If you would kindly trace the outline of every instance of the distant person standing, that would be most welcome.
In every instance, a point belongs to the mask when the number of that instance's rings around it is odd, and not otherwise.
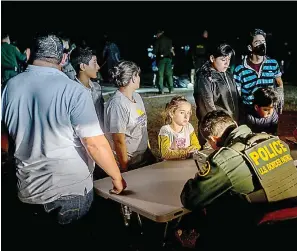
[[[209,45],[208,32],[207,30],[204,30],[202,34],[202,36],[195,44],[192,50],[193,56],[193,61],[195,69],[196,73],[208,59],[208,55],[207,53]]]
[[[158,30],[157,35],[157,39],[155,43],[154,50],[154,54],[156,55],[158,71],[158,86],[159,92],[160,94],[164,94],[163,88],[164,76],[168,84],[169,93],[173,93],[173,81],[172,60],[172,56],[175,56],[174,50],[172,44],[172,40],[164,35],[164,31],[160,30]]]
[[[234,77],[237,87],[240,92],[242,101],[245,106],[245,111],[251,109],[253,105],[254,95],[253,95],[256,90],[260,88],[266,88],[271,87],[277,92],[278,96],[278,113],[281,113],[282,111],[284,101],[283,82],[281,77],[282,75],[279,65],[277,61],[266,56],[266,52],[267,48],[266,43],[266,34],[263,30],[255,29],[250,33],[248,45],[249,54],[243,58],[242,63],[237,66],[234,71]],[[245,115],[242,112],[241,115]]]
[[[105,35],[104,37],[105,41],[105,46],[103,50],[103,58],[107,65],[107,71],[111,70],[114,66],[118,64],[121,58],[120,53],[119,47],[111,40],[109,36]]]
[[[26,62],[29,58],[30,54],[30,49],[26,49],[25,53],[21,53],[17,47],[11,44],[9,35],[6,33],[2,33],[1,40],[1,74],[2,78],[0,83],[5,85],[5,84],[9,79],[15,76],[19,73],[19,65],[20,61],[22,63]]]
[[[70,55],[72,51],[75,47],[75,45],[70,48],[70,40],[68,38],[64,37],[62,39],[63,45],[63,49],[64,47],[63,53],[67,55],[66,61],[65,62],[62,67],[62,72],[66,74],[71,80],[75,80],[76,76],[76,72],[72,65],[70,61]]]

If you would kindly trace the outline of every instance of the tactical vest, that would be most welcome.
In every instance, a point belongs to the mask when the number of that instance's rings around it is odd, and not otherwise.
[[[227,147],[234,150],[244,157],[250,167],[251,171],[257,179],[262,189],[258,190],[247,195],[246,198],[250,203],[263,202],[275,202],[291,198],[297,198],[297,169],[294,164],[294,160],[290,154],[290,150],[287,144],[279,139],[278,137],[263,133],[253,134],[245,139],[240,139],[241,141],[234,142],[231,146]]]

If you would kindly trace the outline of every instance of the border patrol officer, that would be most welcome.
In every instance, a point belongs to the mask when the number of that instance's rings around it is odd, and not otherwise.
[[[18,48],[10,43],[10,39],[8,33],[3,33],[1,39],[1,66],[2,84],[7,82],[9,79],[15,76],[19,73],[19,67],[18,62],[24,62],[28,60],[30,51],[29,49],[26,49],[25,53],[21,53]]]
[[[165,78],[168,84],[169,93],[173,93],[173,81],[172,60],[172,56],[175,56],[174,48],[172,44],[172,40],[164,35],[164,31],[162,30],[158,30],[156,35],[157,39],[155,43],[155,45],[153,49],[153,54],[157,55],[156,56],[158,71],[158,84],[159,92],[160,94],[164,94],[163,87],[164,78]]]
[[[208,113],[202,120],[200,129],[203,136],[215,151],[206,158],[201,154],[194,156],[198,170],[195,178],[188,180],[183,189],[181,195],[182,204],[188,209],[195,211],[201,209],[205,209],[206,214],[203,218],[195,219],[200,227],[200,236],[196,245],[207,250],[217,250],[218,246],[221,250],[224,244],[230,250],[238,250],[236,243],[245,243],[245,246],[254,243],[246,239],[260,238],[252,229],[255,225],[257,218],[262,216],[267,206],[276,205],[281,203],[266,203],[288,201],[296,203],[297,195],[297,171],[290,153],[289,147],[277,137],[265,133],[255,134],[245,125],[238,127],[236,123],[228,114],[223,111],[216,110]]]
[[[181,197],[182,202],[185,207],[191,210],[207,206],[213,202],[221,196],[228,194],[243,196],[249,201],[253,200],[273,202],[291,198],[297,198],[297,170],[294,164],[291,156],[289,147],[277,137],[265,133],[255,134],[245,125],[238,127],[235,121],[227,114],[223,111],[213,111],[206,115],[201,124],[201,132],[202,134],[215,151],[206,159],[205,163],[198,165],[198,171],[195,178],[188,181],[185,185],[182,192]],[[287,184],[291,184],[287,188]],[[283,190],[279,189],[283,186]]]

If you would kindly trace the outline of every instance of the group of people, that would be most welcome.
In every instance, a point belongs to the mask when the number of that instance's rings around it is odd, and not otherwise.
[[[113,188],[111,192],[119,194],[128,186],[120,173],[157,162],[150,148],[147,126],[147,114],[141,97],[136,91],[140,86],[140,68],[132,61],[121,61],[112,67],[110,72],[112,81],[119,88],[104,106],[101,87],[95,80],[99,69],[96,56],[90,48],[76,47],[71,54],[70,61],[76,74],[73,81],[62,72],[62,68],[69,58],[63,45],[63,40],[53,34],[37,37],[29,55],[31,63],[24,72],[10,79],[2,92],[2,121],[11,139],[16,166],[16,172],[18,180],[18,198],[29,207],[30,213],[38,211],[42,217],[54,218],[59,224],[66,225],[84,217],[90,209],[93,199],[93,176],[95,166],[103,169],[106,174],[111,177]],[[197,176],[186,183],[181,196],[181,200],[185,207],[192,210],[204,208],[221,196],[229,193],[244,194],[252,192],[257,188],[253,179],[253,174],[240,153],[229,150],[234,141],[247,139],[255,132],[264,132],[276,134],[278,110],[282,105],[275,107],[283,97],[283,86],[277,62],[265,56],[266,46],[264,33],[257,29],[251,36],[249,57],[245,58],[243,64],[236,67],[234,77],[227,71],[234,51],[228,44],[221,44],[212,50],[209,58],[198,71],[194,91],[199,123],[199,132],[197,137],[194,128],[189,122],[192,111],[191,105],[183,96],[176,96],[167,104],[164,113],[164,124],[158,135],[159,149],[162,160],[184,159],[192,157],[197,151],[210,146],[219,152],[210,158]],[[163,73],[170,69],[171,60],[165,50],[173,53],[171,41],[164,37],[166,48],[160,44],[154,48],[160,56],[161,66],[159,70]],[[277,92],[267,88],[276,86]],[[159,31],[158,36],[163,37],[163,31]],[[161,87],[163,79],[159,78]]]

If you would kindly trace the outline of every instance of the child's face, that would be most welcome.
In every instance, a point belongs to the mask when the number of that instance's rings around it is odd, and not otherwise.
[[[191,104],[187,102],[181,102],[178,107],[172,115],[172,121],[178,125],[180,126],[184,126],[188,124],[190,118],[192,113]]]
[[[271,116],[273,114],[274,108],[273,104],[269,105],[271,106],[265,106],[261,107],[257,105],[255,105],[255,109],[260,117],[263,118],[267,118]]]
[[[89,62],[89,64],[85,67],[87,75],[91,78],[96,78],[97,76],[97,72],[98,72],[100,68],[97,62],[97,58],[96,56],[92,56],[92,58]]]
[[[219,72],[226,72],[230,64],[231,57],[231,53],[229,56],[222,56],[215,58],[212,56],[211,57],[211,61],[214,68]]]

